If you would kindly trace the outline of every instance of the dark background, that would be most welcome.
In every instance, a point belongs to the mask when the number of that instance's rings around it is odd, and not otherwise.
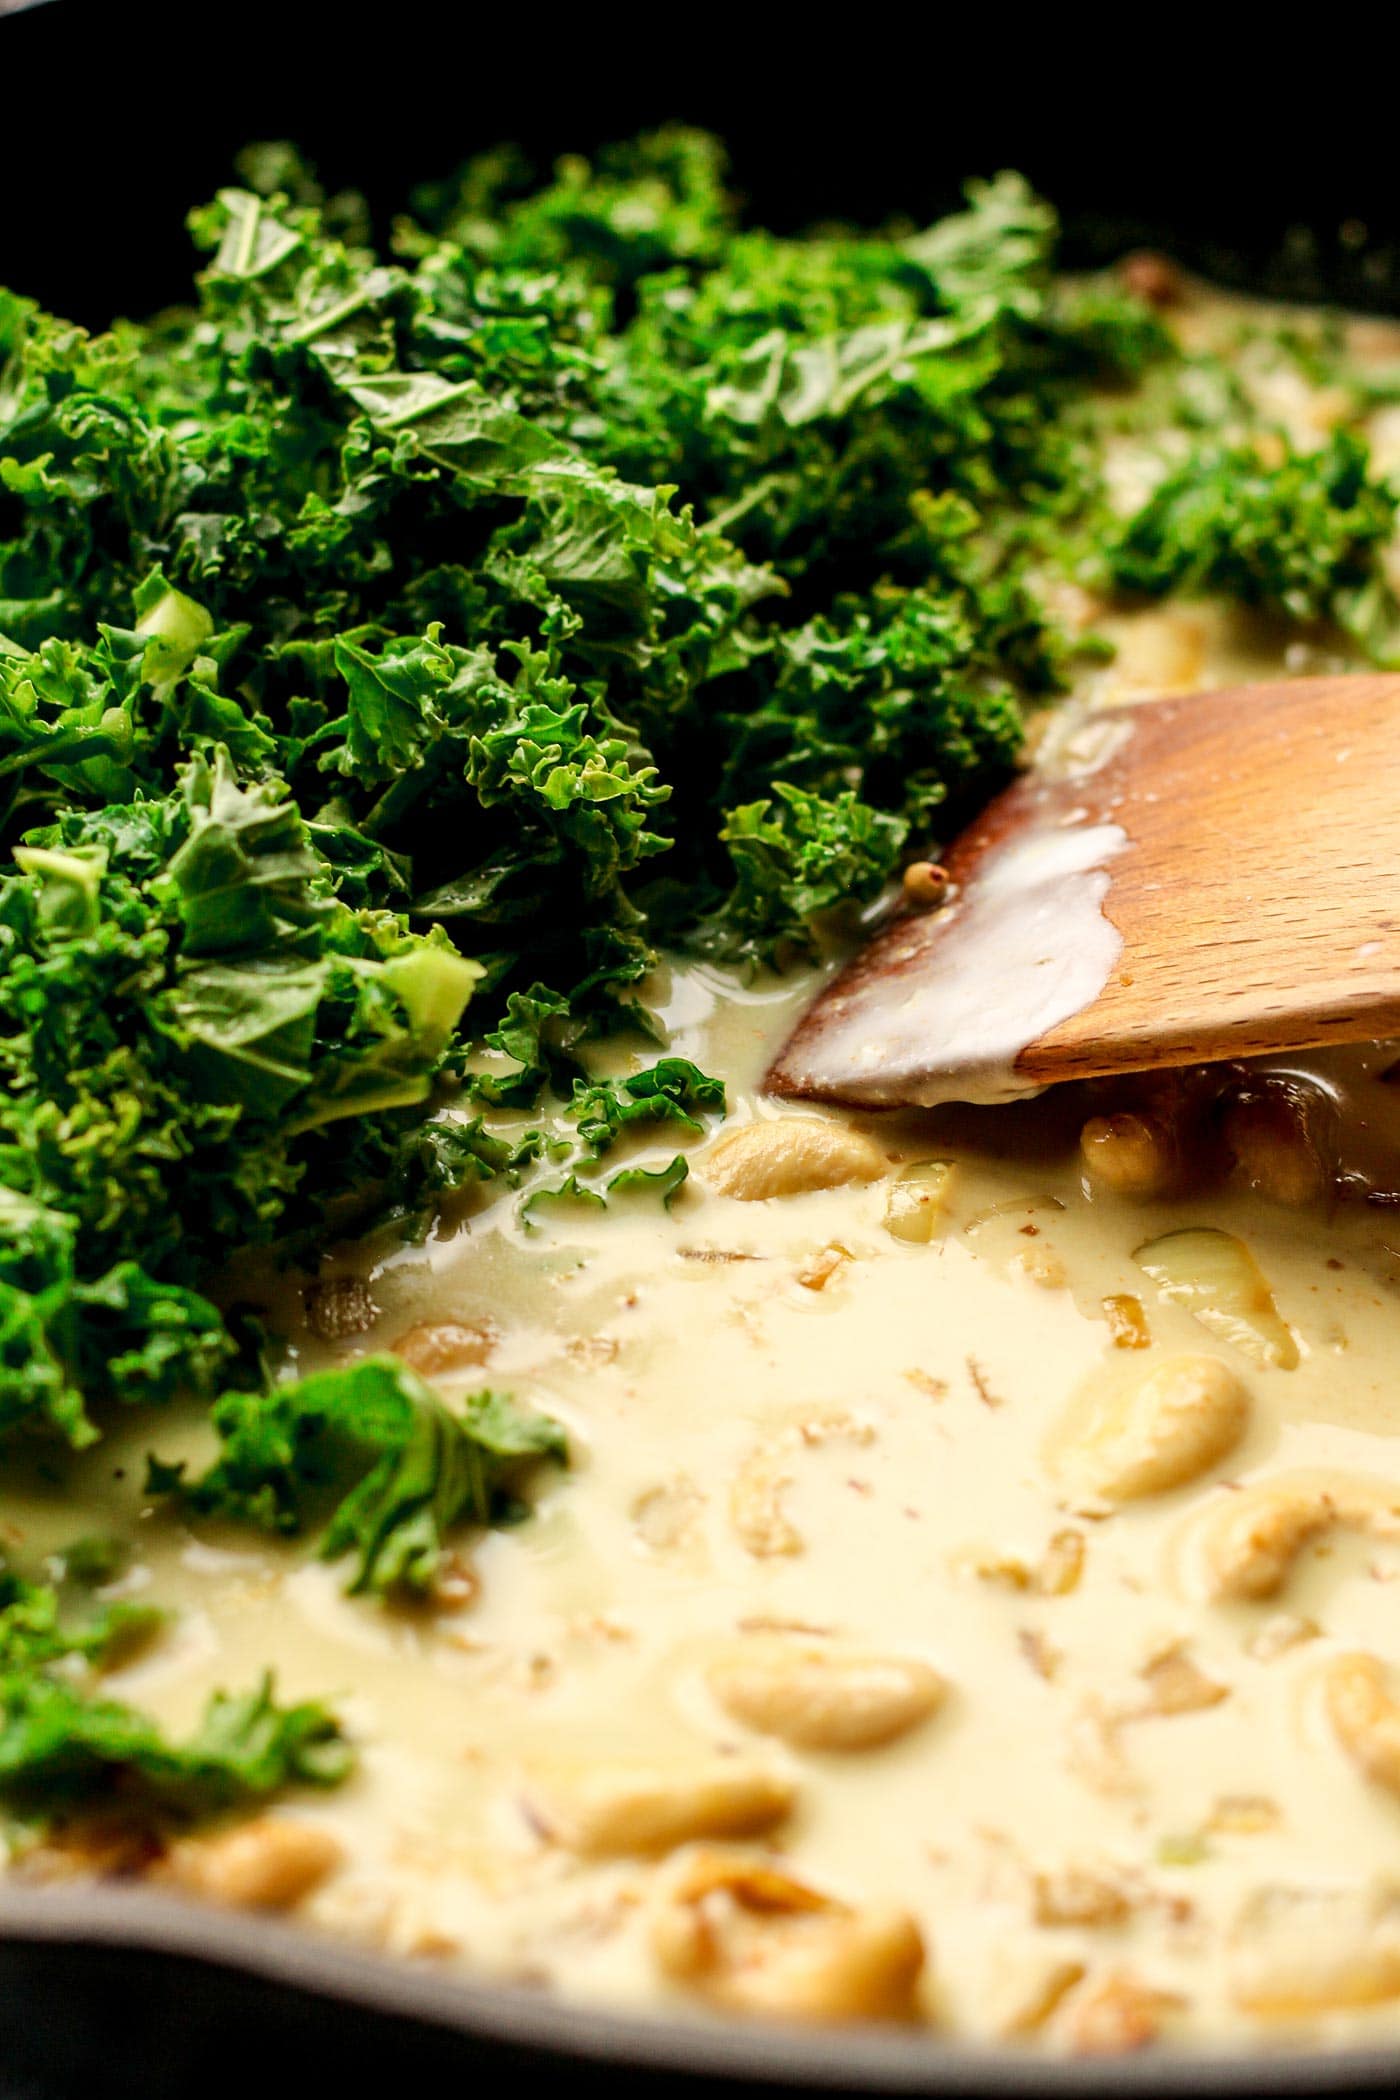
[[[956,201],[961,177],[1017,165],[1062,208],[1071,262],[1156,244],[1228,282],[1400,311],[1400,168],[1393,86],[1396,32],[1377,11],[1337,10],[1297,20],[1224,7],[1196,22],[1184,9],[1056,10],[1032,23],[976,0],[964,7],[722,7],[662,0],[653,8],[377,1],[373,7],[259,0],[143,6],[139,0],[57,0],[0,16],[0,279],[93,326],[179,297],[192,267],[182,214],[230,176],[233,151],[250,138],[298,139],[331,184],[363,187],[383,224],[417,179],[444,173],[469,152],[509,138],[549,158],[676,117],[723,133],[754,217],[788,229],[820,217],[927,219]],[[578,2095],[716,2091],[620,2073],[481,2052],[447,2036],[172,1961],[0,1944],[0,2096],[166,2096],[442,2088],[443,2073],[491,2093],[549,2078]]]
[[[230,176],[232,153],[250,138],[293,137],[306,147],[330,185],[362,187],[386,219],[416,180],[444,173],[473,149],[518,140],[543,160],[676,117],[724,134],[754,216],[787,229],[826,215],[875,222],[895,211],[924,221],[956,201],[962,177],[1016,165],[1062,208],[1072,261],[1158,243],[1219,277],[1359,304],[1400,306],[1400,160],[1393,83],[1394,11],[1349,9],[1297,19],[1224,5],[1196,21],[1178,2],[1162,13],[1057,8],[1035,15],[986,5],[734,6],[665,0],[648,9],[579,0],[570,10],[521,0],[379,0],[353,7],[295,0],[143,5],[140,0],[53,0],[0,19],[0,279],[90,323],[153,309],[189,283],[183,212]]]

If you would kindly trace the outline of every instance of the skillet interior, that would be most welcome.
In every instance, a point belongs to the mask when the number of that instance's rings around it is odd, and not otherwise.
[[[545,157],[678,116],[723,134],[757,214],[782,228],[837,213],[873,222],[896,210],[923,220],[952,205],[963,175],[1016,164],[1063,209],[1068,262],[1091,263],[1136,245],[1162,245],[1202,272],[1245,289],[1400,312],[1400,197],[1382,164],[1384,134],[1310,55],[1305,137],[1259,73],[1202,79],[1200,53],[1122,61],[1112,92],[1092,80],[1083,51],[989,22],[986,40],[931,19],[916,32],[889,22],[853,50],[810,25],[801,54],[791,20],[769,40],[752,20],[660,18],[616,7],[603,19],[532,23],[528,37],[453,6],[403,0],[362,22],[293,0],[244,4],[216,21],[174,7],[53,0],[0,19],[0,279],[90,323],[157,307],[188,282],[183,211],[227,177],[232,152],[249,137],[296,136],[332,182],[362,185],[385,218],[403,201],[405,179],[444,171],[470,151],[509,136]],[[494,2082],[555,2073],[579,2093],[656,2091],[662,2078],[697,2097],[741,2087],[978,2093],[1361,2091],[1400,2084],[1400,2050],[1064,2063],[895,2035],[822,2036],[623,2019],[386,1963],[273,1925],[111,1890],[0,1896],[0,2080],[15,2093],[221,2092],[233,2077],[275,2068],[279,2083],[471,2071]]]

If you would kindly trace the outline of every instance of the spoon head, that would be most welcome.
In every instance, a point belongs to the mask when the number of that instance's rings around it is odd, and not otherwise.
[[[1038,767],[997,798],[944,858],[953,883],[943,909],[895,917],[819,996],[789,1039],[767,1078],[772,1093],[871,1107],[1005,1100],[1050,1083],[1377,1037],[1400,1031],[1400,899],[1392,893],[1400,845],[1400,677],[1358,675],[1242,687],[1109,710],[1083,718]]]

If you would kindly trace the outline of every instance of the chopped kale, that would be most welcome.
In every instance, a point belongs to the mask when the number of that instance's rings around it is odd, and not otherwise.
[[[194,1736],[174,1743],[147,1715],[100,1692],[96,1675],[153,1633],[162,1615],[148,1607],[119,1602],[92,1608],[71,1624],[57,1589],[0,1567],[0,1801],[27,1816],[55,1814],[110,1800],[129,1815],[202,1813],[255,1800],[294,1783],[332,1785],[348,1771],[352,1753],[330,1713],[317,1703],[279,1707],[269,1678],[245,1696],[214,1695]]]
[[[283,1533],[300,1532],[312,1512],[322,1524],[318,1550],[325,1559],[351,1555],[350,1590],[422,1592],[432,1587],[446,1534],[461,1521],[486,1524],[501,1511],[509,1482],[533,1460],[565,1457],[565,1438],[557,1422],[517,1410],[506,1396],[486,1390],[472,1395],[453,1412],[416,1373],[392,1357],[372,1357],[263,1392],[225,1394],[212,1410],[223,1448],[213,1467],[186,1485],[181,1468],[152,1463],[152,1486],[180,1494],[189,1507]]]
[[[1273,462],[1252,446],[1202,445],[1171,470],[1142,507],[1110,539],[1104,552],[1108,574],[1119,588],[1154,595],[1214,592],[1306,622],[1332,619],[1376,655],[1386,658],[1400,643],[1393,619],[1382,638],[1374,624],[1385,593],[1376,558],[1394,535],[1400,494],[1370,475],[1367,449],[1360,437],[1341,429],[1318,451],[1299,452],[1280,446]]]

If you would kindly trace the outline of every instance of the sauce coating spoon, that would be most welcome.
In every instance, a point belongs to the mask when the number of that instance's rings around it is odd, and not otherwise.
[[[1131,704],[1072,718],[1038,765],[997,797],[946,854],[950,901],[938,910],[898,915],[818,994],[772,1067],[766,1085],[774,1094],[867,1107],[1006,1100],[1060,1082],[1400,1034],[1400,676],[1352,674],[1246,686]]]

